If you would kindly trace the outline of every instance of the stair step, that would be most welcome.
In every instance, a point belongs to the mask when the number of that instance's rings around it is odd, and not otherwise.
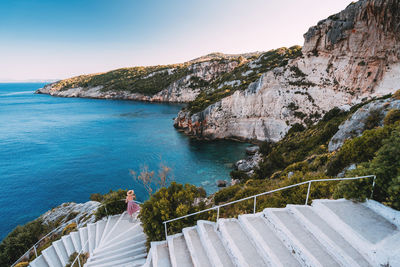
[[[43,255],[40,255],[31,262],[29,264],[30,267],[50,267],[46,260],[45,259]]]
[[[152,252],[152,258],[153,266],[156,267],[171,267],[171,261],[169,256],[168,243],[165,241],[160,241],[158,242],[151,242],[151,247],[155,246],[154,247],[154,249]]]
[[[140,242],[146,240],[146,236],[144,233],[140,233],[136,235],[131,237],[128,237],[112,244],[110,244],[106,247],[102,247],[97,250],[94,251],[95,254],[105,252],[103,251],[107,251],[119,249],[127,246],[133,243]]]
[[[63,266],[65,266],[68,262],[69,257],[68,256],[67,252],[64,246],[64,244],[62,240],[58,240],[54,242],[53,241],[52,245],[55,249],[58,256]]]
[[[148,255],[146,253],[132,257],[128,257],[105,263],[92,265],[89,266],[102,267],[108,267],[121,266],[125,266],[134,264],[138,263],[139,265],[140,266],[144,264],[146,255]]]
[[[245,233],[237,219],[220,219],[218,222],[220,232],[222,236],[225,241],[227,246],[230,250],[234,260],[238,265],[243,266],[266,266],[267,264],[261,255],[258,253],[256,248],[249,237]]]
[[[314,235],[318,237],[319,240],[323,240],[325,244],[329,244],[337,253],[334,253],[338,256],[340,255],[343,260],[344,265],[359,266],[372,266],[366,258],[362,255],[335,230],[324,220],[309,206],[296,206],[292,205],[289,208],[300,220]]]
[[[94,259],[87,263],[87,266],[96,266],[102,264],[103,264],[130,257],[133,257],[141,255],[146,254],[146,247],[142,247],[134,250],[129,250],[121,251],[120,253],[116,253],[112,255],[110,255],[106,257]]]
[[[101,246],[102,246],[108,242],[108,241],[114,237],[115,237],[115,232],[120,232],[120,231],[121,227],[122,229],[124,228],[119,226],[121,225],[119,224],[124,224],[124,220],[122,219],[125,217],[126,211],[119,216],[117,220],[113,226],[109,231],[102,242]]]
[[[128,227],[118,235],[114,236],[111,238],[98,249],[101,249],[110,245],[110,244],[114,244],[129,237],[132,237],[137,235],[138,234],[143,232],[143,230],[140,224],[138,223],[135,224],[127,226]]]
[[[144,249],[146,241],[142,241],[140,242],[136,242],[132,244],[118,249],[112,250],[108,250],[104,251],[101,253],[93,253],[93,254],[90,259],[92,261],[104,258],[111,256],[115,254],[118,254],[125,251],[134,250],[143,247]]]
[[[120,216],[118,215],[113,215],[108,217],[106,225],[102,235],[102,237],[100,241],[99,248],[103,244],[106,237],[109,233],[110,231],[114,226],[118,220]]]
[[[52,246],[49,247],[42,251],[42,254],[44,257],[49,266],[54,267],[61,267],[63,266],[58,256],[54,247]]]
[[[315,203],[317,208],[318,204],[324,206],[360,236],[372,244],[376,244],[398,231],[397,227],[385,218],[366,206],[346,200],[339,200],[331,201],[328,200],[324,201],[318,201]]]
[[[70,233],[70,235],[75,249],[74,251],[78,252],[80,251],[82,247],[81,243],[80,236],[79,232],[74,232]]]
[[[140,267],[144,265],[146,260],[145,258],[141,258],[141,259],[134,260],[133,262],[126,263],[119,265],[114,265],[111,267],[137,267],[141,266]]]
[[[340,266],[339,262],[332,255],[328,253],[323,244],[322,244],[306,229],[298,222],[292,213],[290,213],[288,209],[265,209],[264,212],[266,218],[278,229],[287,237],[286,241],[291,245],[296,252],[300,254],[301,258],[305,259],[305,262],[311,265],[320,266]]]
[[[97,222],[96,223],[96,243],[95,247],[97,248],[99,245],[105,228],[106,224],[106,220],[101,220]]]
[[[201,241],[204,247],[210,261],[213,266],[229,267],[233,267],[235,266],[232,261],[230,256],[223,243],[219,234],[215,229],[216,227],[215,223],[212,222],[199,220],[197,223],[197,227]]]
[[[64,246],[66,250],[68,257],[73,253],[75,252],[75,248],[73,243],[71,235],[69,234],[70,235],[62,236],[62,238],[61,238],[64,244]]]
[[[253,214],[247,215],[239,215],[239,221],[243,227],[257,245],[256,247],[261,249],[263,251],[260,253],[265,253],[264,259],[267,259],[271,266],[280,266],[284,267],[288,266],[301,266],[300,262],[296,258],[292,251],[288,249],[275,233],[274,229],[264,217],[262,213],[254,215]]]
[[[189,251],[182,233],[171,236],[168,236],[168,245],[171,262],[172,267],[189,267],[193,266],[193,263],[191,259]]]
[[[88,247],[89,251],[87,252],[92,253],[95,248],[96,240],[96,224],[92,223],[88,223],[90,224],[87,224],[88,234],[88,240],[89,238]]]
[[[84,228],[79,228],[78,232],[79,232],[81,243],[82,250],[85,252],[88,252],[88,231],[87,227],[82,227]]]
[[[183,231],[187,246],[189,250],[193,264],[196,267],[211,267],[211,264],[207,256],[207,254],[201,242],[199,234],[197,230],[197,227],[191,227],[189,228],[184,228]]]

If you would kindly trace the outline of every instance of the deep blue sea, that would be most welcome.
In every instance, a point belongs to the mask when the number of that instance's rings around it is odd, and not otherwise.
[[[36,83],[24,84],[0,84],[0,241],[14,228],[36,218],[44,212],[65,202],[87,202],[91,193],[106,193],[111,189],[134,188],[139,200],[146,200],[147,194],[143,188],[135,182],[129,174],[130,169],[138,171],[141,165],[147,164],[151,169],[157,170],[161,162],[172,168],[174,180],[181,183],[191,183],[205,188],[208,193],[216,192],[216,179],[229,179],[229,173],[234,162],[244,157],[247,144],[228,141],[218,141],[208,142],[194,140],[175,130],[173,126],[173,119],[182,106],[178,105],[145,103],[132,101],[61,98],[34,94],[35,90],[44,85]]]

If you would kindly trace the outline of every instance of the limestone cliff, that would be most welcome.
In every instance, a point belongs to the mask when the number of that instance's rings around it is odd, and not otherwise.
[[[400,3],[396,0],[363,0],[351,4],[343,11],[319,22],[316,26],[311,27],[304,36],[305,40],[301,55],[266,70],[260,66],[268,54],[262,54],[256,59],[245,63],[246,67],[240,76],[244,77],[253,71],[258,75],[258,79],[244,87],[240,80],[225,80],[223,86],[229,85],[226,96],[200,110],[190,107],[181,111],[175,120],[175,127],[182,129],[188,134],[206,138],[232,138],[279,141],[294,123],[310,124],[316,121],[326,112],[336,106],[346,109],[364,99],[388,94],[397,90],[400,79]],[[219,87],[208,88],[207,95],[212,95]]]

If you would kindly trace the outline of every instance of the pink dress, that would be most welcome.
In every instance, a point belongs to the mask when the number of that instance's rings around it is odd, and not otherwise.
[[[140,206],[133,201],[135,200],[129,200],[128,203],[127,207],[127,211],[130,216],[132,216],[132,214],[140,210]]]

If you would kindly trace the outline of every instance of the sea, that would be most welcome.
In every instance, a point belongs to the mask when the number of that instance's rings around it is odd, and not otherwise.
[[[34,94],[36,89],[43,87],[43,83],[2,83],[0,89],[0,241],[18,225],[24,224],[36,218],[48,210],[65,202],[87,202],[91,193],[103,193],[119,189],[134,189],[140,202],[146,200],[148,195],[143,186],[130,175],[130,170],[137,172],[145,166],[157,173],[161,164],[171,168],[170,179],[180,183],[188,183],[203,187],[209,194],[218,190],[216,180],[229,180],[229,174],[234,163],[245,156],[245,149],[249,144],[225,140],[215,141],[201,141],[191,138],[173,128],[173,119],[183,106],[176,104],[149,103],[132,101],[53,97],[48,95]]]

